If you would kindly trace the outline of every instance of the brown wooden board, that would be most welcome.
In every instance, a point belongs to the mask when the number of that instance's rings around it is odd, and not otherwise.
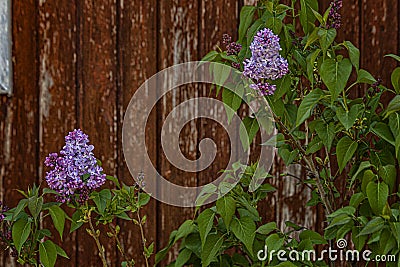
[[[168,1],[158,1],[159,36],[158,45],[158,65],[159,69],[163,69],[172,65],[199,59],[198,48],[199,34],[198,30],[199,20],[199,1],[186,1],[168,0]],[[169,234],[174,230],[182,223],[193,216],[193,209],[189,208],[174,207],[163,203],[158,203],[157,240],[157,247],[163,247],[167,245]],[[198,96],[198,86],[192,85],[177,88],[173,93],[169,93],[160,100],[158,108],[158,130],[157,134],[160,135],[161,128],[165,119],[174,107],[185,100]],[[177,168],[172,165],[165,156],[160,143],[158,143],[159,166],[161,175],[173,183],[186,186],[197,186],[197,178],[196,173],[188,173]],[[182,125],[171,125],[171,131],[167,130],[167,134],[180,134],[181,153],[187,158],[193,160],[197,158],[197,142],[199,134],[197,130],[195,121],[192,121],[180,132],[176,129]],[[176,257],[178,250],[176,246],[167,256],[165,262],[170,262]],[[196,112],[196,106],[189,106],[183,112],[187,115],[193,116]],[[176,116],[181,116],[185,114],[179,114]],[[163,189],[164,192],[169,190]]]
[[[110,175],[115,175],[117,171],[116,165],[117,153],[116,139],[117,127],[117,96],[116,79],[117,75],[116,34],[116,0],[105,0],[100,2],[90,1],[78,1],[77,9],[79,13],[79,19],[78,32],[79,36],[78,55],[78,77],[79,87],[78,126],[89,135],[91,143],[95,146],[94,155],[102,161],[104,172]],[[89,237],[84,229],[80,229],[78,233],[78,240],[77,244],[78,252],[78,266],[100,266],[101,263],[98,256],[98,251],[93,240]],[[101,241],[105,248],[108,263],[114,266],[117,262],[115,242],[106,236],[107,228],[100,227],[102,234]]]
[[[76,29],[76,9],[75,2],[65,2],[61,3],[54,1],[41,2],[38,10],[39,30],[38,38],[39,42],[39,88],[40,92],[39,115],[39,142],[40,146],[39,159],[39,178],[43,187],[47,187],[45,176],[47,168],[42,165],[48,153],[57,152],[64,146],[64,136],[76,127],[76,58],[77,54],[76,47],[77,36]],[[61,258],[56,262],[59,264],[68,264],[71,262],[76,262],[76,233],[69,234],[69,227],[65,228],[63,241],[61,242],[60,238],[54,227],[51,219],[48,216],[42,225],[51,230],[56,243],[63,247],[70,259]],[[50,196],[47,201],[55,201]]]
[[[0,132],[4,132],[3,147],[3,159],[0,163],[0,168],[3,181],[3,197],[6,204],[11,207],[15,206],[21,197],[21,195],[13,189],[19,189],[26,190],[28,186],[38,182],[38,116],[38,92],[37,79],[38,75],[37,62],[37,48],[36,1],[32,0],[22,2],[14,0],[12,9],[13,15],[13,29],[12,33],[13,39],[13,64],[14,68],[13,73],[14,77],[13,94],[11,98],[2,97],[1,106],[1,116],[4,121],[2,125],[3,129]],[[13,266],[13,259],[6,257],[3,266]]]
[[[132,97],[141,84],[152,75],[157,72],[157,5],[155,0],[149,1],[119,1],[118,6],[118,37],[117,41],[118,47],[118,133],[118,158],[117,162],[118,170],[118,177],[125,183],[131,185],[135,182],[126,165],[122,149],[122,128],[125,112]],[[121,227],[121,237],[125,246],[125,251],[128,258],[134,258],[137,266],[145,266],[143,255],[143,247],[141,241],[139,228],[131,222],[120,220],[119,224]],[[141,215],[147,214],[147,222],[145,225],[145,236],[147,240],[147,246],[156,241],[157,212],[156,207],[156,201],[152,199],[148,205],[142,210]],[[148,127],[146,134],[147,151],[155,167],[157,162],[156,131],[157,121],[156,114],[156,110],[153,111],[147,121]],[[139,108],[132,111],[138,116],[142,115]],[[142,155],[134,154],[139,158],[134,161],[140,164]],[[154,255],[151,259],[150,264],[154,265]],[[119,254],[119,262],[125,260]],[[143,169],[146,176],[147,170]]]

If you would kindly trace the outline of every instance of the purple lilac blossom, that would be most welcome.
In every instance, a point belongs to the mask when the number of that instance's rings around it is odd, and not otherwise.
[[[276,88],[276,85],[272,85],[268,83],[259,83],[255,84],[251,84],[250,87],[251,88],[255,90],[259,91],[260,95],[264,95],[263,96],[267,95],[271,95],[275,92]]]
[[[222,40],[222,41],[225,46],[229,45],[232,41],[232,39],[230,35],[225,33],[224,35],[223,33]]]
[[[77,197],[78,203],[82,203],[88,199],[90,193],[104,184],[106,179],[106,175],[102,173],[103,171],[102,167],[98,164],[97,160],[93,153],[94,146],[89,144],[88,135],[84,134],[79,128],[69,133],[65,138],[65,145],[58,155],[57,153],[52,153],[45,159],[45,165],[52,168],[46,175],[46,180],[50,188],[61,194],[56,198],[59,202],[69,202]]]
[[[228,46],[227,44],[227,53],[228,57],[230,55],[237,55],[240,51],[242,49],[242,45],[239,45],[241,44],[235,42],[231,42]]]
[[[342,0],[333,0],[331,3],[331,8],[329,12],[329,21],[330,23],[329,28],[339,29],[341,26],[341,18],[340,9],[341,9],[343,4]]]
[[[251,58],[244,61],[244,68],[243,75],[254,80],[255,84],[250,87],[260,90],[261,95],[270,95],[275,91],[276,87],[263,80],[275,80],[281,78],[288,73],[288,62],[278,52],[282,50],[279,43],[279,37],[273,33],[269,28],[265,28],[257,32],[250,46],[250,49],[252,54]]]

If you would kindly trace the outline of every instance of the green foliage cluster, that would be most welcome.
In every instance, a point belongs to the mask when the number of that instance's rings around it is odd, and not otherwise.
[[[267,101],[274,115],[275,124],[279,133],[271,143],[275,143],[280,157],[286,166],[299,163],[307,173],[307,177],[296,177],[304,184],[312,189],[312,195],[306,206],[322,205],[326,212],[326,226],[322,234],[286,221],[289,230],[283,233],[274,222],[263,223],[256,208],[273,186],[265,184],[255,191],[249,190],[248,175],[255,167],[237,164],[230,172],[235,175],[242,174],[240,182],[232,191],[222,197],[211,207],[197,214],[193,220],[185,221],[176,231],[172,232],[167,246],[157,254],[157,262],[161,261],[174,244],[180,240],[179,255],[169,266],[301,266],[332,265],[332,262],[309,262],[302,260],[291,262],[279,262],[275,257],[262,263],[255,253],[265,245],[271,250],[300,251],[329,243],[350,236],[356,250],[371,249],[373,259],[375,255],[395,255],[399,263],[400,247],[400,205],[397,179],[400,155],[400,67],[393,70],[389,87],[383,86],[366,70],[360,68],[360,50],[348,41],[336,42],[337,30],[329,27],[329,9],[320,14],[317,0],[293,0],[290,7],[277,0],[260,0],[257,6],[245,6],[241,9],[238,41],[243,49],[236,55],[229,55],[221,49],[208,53],[203,60],[222,63],[228,66],[235,62],[243,71],[243,61],[251,56],[250,45],[256,33],[267,27],[280,37],[281,55],[288,60],[290,73],[280,79],[268,82],[276,85],[277,89],[272,96],[260,97]],[[217,87],[217,94],[222,90],[222,98],[228,113],[239,109],[242,103],[242,97],[222,87]],[[244,123],[251,143],[261,124],[254,126],[254,113],[246,119],[252,123]],[[360,98],[349,98],[351,90],[363,90],[365,87],[365,95]],[[213,71],[220,84],[227,79],[229,73]],[[388,106],[383,106],[380,101],[383,94],[393,96]],[[336,185],[345,178],[346,190],[337,190]],[[400,60],[399,56],[391,54],[389,60]],[[301,33],[294,33],[300,21]],[[387,266],[398,266],[396,262],[386,262]],[[261,98],[254,92],[254,98]],[[217,193],[224,188],[216,188]]]

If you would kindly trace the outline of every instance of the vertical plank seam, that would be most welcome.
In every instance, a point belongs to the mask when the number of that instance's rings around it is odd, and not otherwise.
[[[121,5],[121,0],[116,0],[116,35],[115,45],[116,57],[116,116],[117,120],[116,139],[116,174],[118,179],[120,179],[122,173],[121,166],[120,162],[123,162],[123,156],[121,152],[122,147],[121,145],[122,139],[121,141],[120,133],[122,133],[122,129],[120,129],[122,126],[121,120],[123,116],[121,116],[120,108],[123,102],[122,86],[122,80],[121,57],[123,52],[119,47],[121,39],[121,12],[122,14]],[[116,261],[119,267],[121,261],[117,246],[115,246]],[[116,224],[119,225],[120,221],[117,217]]]
[[[160,122],[162,114],[161,111],[161,104],[159,100],[155,105],[156,111],[156,129],[155,138],[156,144],[155,148],[156,156],[156,169],[158,173],[161,169],[161,162],[160,145],[159,147],[160,142],[159,129],[161,124]],[[156,6],[155,10],[156,14],[156,28],[155,26],[156,34],[156,72],[157,74],[160,70],[161,61],[160,56],[160,37],[161,39],[160,32],[160,1],[156,1]],[[155,247],[156,251],[160,249],[161,242],[160,239],[160,231],[162,223],[160,219],[161,217],[160,215],[161,205],[159,201],[156,201],[156,212],[155,221],[156,219]],[[160,93],[157,85],[156,88],[156,96],[157,100]],[[157,186],[156,190],[158,196],[159,192],[159,187]]]
[[[197,52],[196,61],[197,59],[198,61],[201,56],[202,40],[202,30],[201,32],[202,26],[202,12],[203,8],[202,4],[203,0],[198,0],[198,4],[197,13],[198,11],[197,17],[198,21],[197,22],[198,37],[197,48]],[[196,124],[197,131],[196,152],[196,160],[198,160],[200,155],[198,147],[198,145],[202,138],[202,120],[198,117]],[[197,168],[195,176],[196,178],[196,186],[197,188],[200,184],[199,178],[199,172],[197,171],[199,168],[199,164],[197,161]],[[200,89],[203,85],[200,84],[194,85]],[[200,109],[199,105],[197,105],[196,109]],[[198,114],[198,110],[196,113]]]
[[[81,69],[81,27],[80,22],[81,24],[81,17],[80,19],[81,11],[80,13],[81,7],[79,0],[75,0],[76,12],[75,16],[76,24],[76,37],[75,44],[76,48],[75,63],[75,91],[76,97],[75,101],[76,111],[76,123],[75,127],[80,129],[81,125],[80,115],[81,111],[80,89]],[[78,266],[79,260],[79,252],[78,231],[75,231],[75,246],[74,250],[75,256],[75,266]]]
[[[35,183],[38,184],[40,180],[39,174],[40,174],[39,170],[40,162],[40,124],[41,120],[40,107],[40,90],[41,90],[39,85],[40,73],[39,68],[40,70],[40,57],[39,38],[38,34],[39,26],[39,0],[35,0],[35,29],[33,33],[35,40],[35,62],[36,74],[35,80],[37,103],[38,114],[39,114],[36,118],[36,127],[35,132],[36,146],[35,151],[36,149],[36,167],[35,172],[36,174]]]

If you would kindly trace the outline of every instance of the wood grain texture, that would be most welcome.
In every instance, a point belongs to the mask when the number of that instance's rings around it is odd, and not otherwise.
[[[206,55],[209,51],[217,48],[226,49],[222,43],[222,35],[226,33],[232,36],[232,40],[237,40],[237,35],[236,28],[238,21],[238,2],[233,0],[227,1],[213,1],[207,0],[201,1],[200,12],[200,16],[201,20],[199,26],[199,59]],[[198,119],[199,142],[207,137],[211,139],[216,143],[216,157],[210,166],[203,171],[198,173],[198,185],[204,185],[215,180],[221,174],[220,171],[226,169],[232,152],[230,148],[232,144],[236,144],[239,139],[237,135],[230,138],[225,130],[219,123],[209,119]],[[199,96],[206,97],[214,97],[221,101],[221,93],[215,97],[215,90],[210,91],[211,89],[210,85],[199,85]],[[216,107],[210,110],[210,114],[214,114],[225,113],[225,109],[222,107]],[[203,108],[200,104],[198,108]]]
[[[135,182],[132,176],[138,174],[131,174],[126,166],[122,148],[122,128],[125,112],[132,97],[141,84],[152,75],[157,72],[157,5],[155,0],[149,1],[125,1],[121,0],[118,4],[119,23],[118,34],[118,125],[118,177],[125,183],[131,185]],[[121,227],[121,237],[125,246],[125,252],[129,258],[134,258],[137,266],[144,266],[143,251],[143,247],[140,241],[140,232],[137,226],[130,222],[120,220],[119,224]],[[153,111],[147,121],[148,127],[146,134],[147,151],[155,167],[157,162],[157,148],[156,144],[157,138],[156,134],[157,116],[156,110]],[[142,210],[142,215],[147,214],[147,222],[145,225],[145,234],[147,241],[147,245],[156,241],[156,229],[157,223],[156,200],[151,200],[149,204]],[[135,161],[138,165],[141,164],[143,155],[136,155]],[[140,107],[132,111],[137,116],[141,116]],[[146,176],[148,166],[140,166],[137,168],[142,168]],[[119,254],[119,262],[125,260]],[[151,264],[154,264],[154,257],[151,257]]]
[[[79,127],[90,136],[90,141],[95,146],[94,154],[102,161],[104,172],[110,175],[117,175],[116,163],[117,155],[116,144],[117,122],[117,110],[116,105],[117,101],[116,76],[117,72],[116,37],[116,0],[106,0],[101,2],[89,1],[80,1],[77,7],[79,14],[79,24],[78,28],[79,38],[78,71],[79,75],[78,118]],[[95,244],[86,233],[84,229],[80,229],[78,233],[78,266],[100,266],[100,262]],[[103,234],[101,241],[105,248],[108,263],[114,266],[117,262],[115,242],[106,236],[106,228],[99,227]]]
[[[176,64],[199,59],[198,49],[199,1],[177,0],[159,1],[159,39],[158,43],[159,59],[159,70]],[[163,247],[167,244],[169,236],[172,230],[177,229],[179,225],[187,219],[191,218],[193,214],[193,209],[174,207],[164,204],[159,204],[158,209],[159,215],[157,225],[157,237],[158,247]],[[158,114],[159,118],[158,126],[160,131],[164,121],[170,112],[178,105],[184,101],[198,96],[197,86],[193,85],[183,86],[167,94],[160,101]],[[174,122],[166,132],[167,135],[173,134],[180,134],[180,141],[179,142],[182,154],[188,159],[193,160],[197,158],[197,148],[198,132],[195,121],[192,121],[179,133],[178,128],[183,125],[175,125]],[[170,164],[163,152],[163,149],[159,143],[159,166],[161,175],[173,183],[186,186],[197,186],[197,178],[196,173],[188,173],[177,168]],[[186,106],[182,114],[177,114],[177,116],[188,116],[195,117],[196,111],[196,106]],[[170,262],[176,257],[178,250],[176,248],[167,255],[165,262]],[[164,193],[169,190],[163,188]],[[160,132],[156,133],[160,136]]]
[[[369,71],[376,77],[380,77],[383,81],[383,85],[391,87],[390,77],[391,71],[395,68],[397,64],[395,60],[388,58],[384,58],[384,55],[391,53],[398,54],[400,53],[399,44],[399,23],[398,19],[399,5],[399,1],[395,0],[368,1],[362,0],[361,9],[361,19],[360,23],[361,27],[361,67]],[[394,95],[387,94],[383,97],[382,101],[387,103]]]
[[[68,2],[58,3],[54,1],[41,2],[38,9],[39,23],[39,89],[40,93],[39,102],[39,141],[40,145],[39,158],[39,179],[41,179],[43,185],[46,185],[44,178],[47,169],[42,166],[46,156],[50,153],[59,151],[64,145],[64,136],[76,127],[76,59],[77,55],[76,46],[77,37],[76,28],[76,9],[75,2]],[[67,264],[71,262],[76,262],[76,232],[69,234],[65,234],[62,242],[58,234],[53,235],[55,242],[64,248],[70,259],[60,258],[57,264]],[[55,233],[56,231],[49,216],[42,225]],[[69,229],[67,228],[64,233],[68,233]],[[48,201],[55,201],[49,197]]]
[[[19,189],[26,190],[28,186],[38,182],[38,99],[39,93],[37,81],[38,72],[37,65],[37,51],[36,2],[33,0],[28,0],[23,2],[17,1],[13,1],[13,29],[12,33],[13,39],[13,85],[13,94],[11,98],[2,97],[1,108],[4,129],[1,132],[5,135],[1,142],[3,142],[3,159],[0,163],[1,177],[3,180],[3,198],[7,205],[11,207],[16,205],[21,198],[20,194],[13,189]],[[14,266],[13,258],[7,257],[3,263],[3,266]]]

